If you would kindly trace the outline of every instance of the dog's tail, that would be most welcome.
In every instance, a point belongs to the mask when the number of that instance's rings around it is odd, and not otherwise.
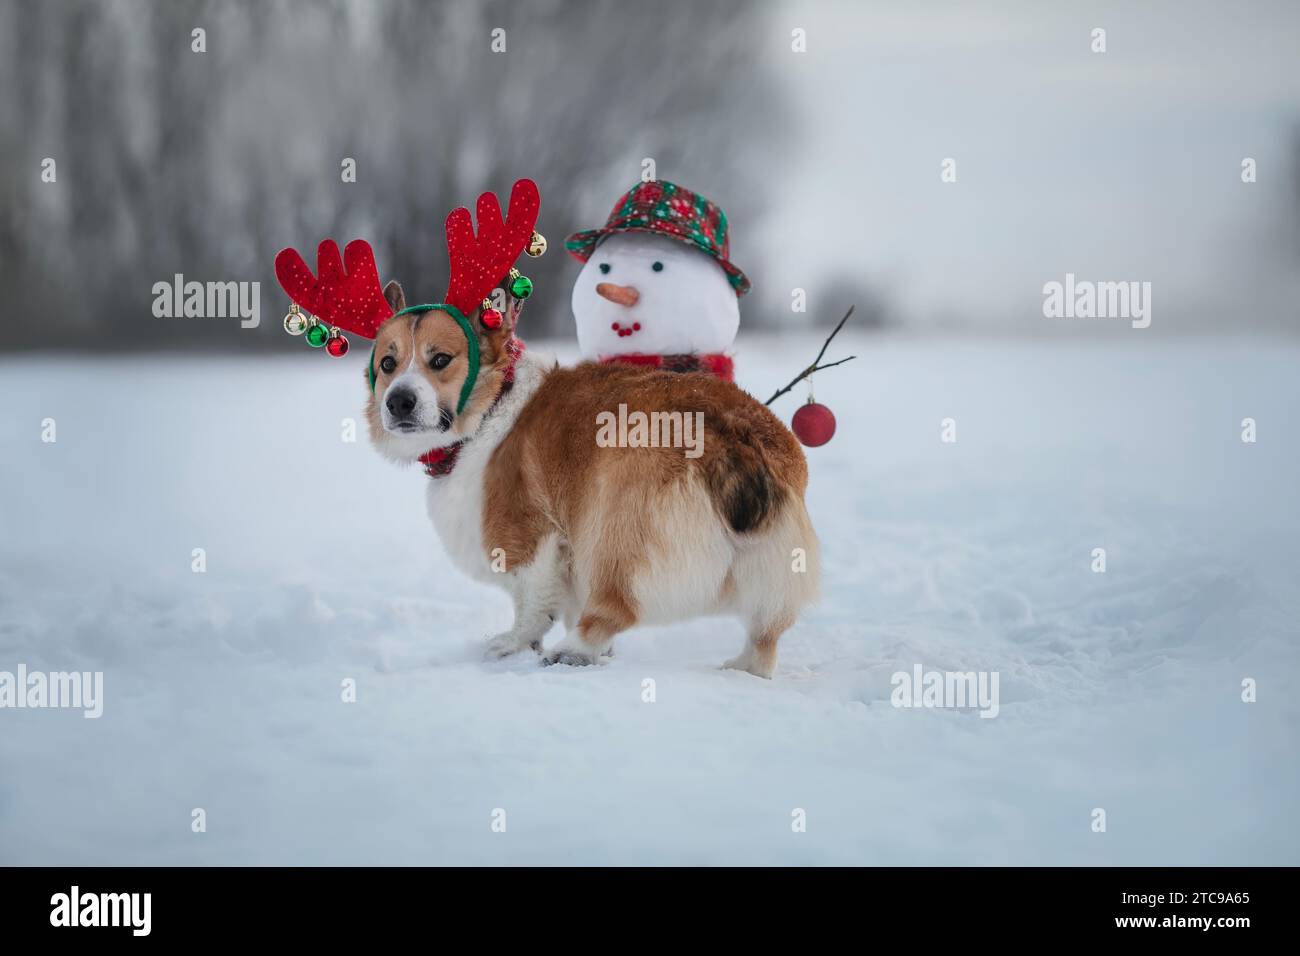
[[[801,450],[790,432],[770,412],[761,418],[729,411],[714,419],[709,437],[718,444],[716,448],[707,448],[703,461],[706,481],[718,513],[736,533],[745,534],[759,531],[769,525],[791,495],[802,496],[806,483],[806,464]]]

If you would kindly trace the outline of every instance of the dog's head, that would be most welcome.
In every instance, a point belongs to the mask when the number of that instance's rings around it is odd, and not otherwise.
[[[385,298],[395,314],[379,328],[370,367],[366,370],[367,386],[373,385],[366,409],[371,440],[381,453],[396,461],[411,462],[433,449],[454,444],[474,433],[502,388],[506,372],[515,359],[506,347],[512,338],[524,301],[505,294],[500,323],[491,328],[483,323],[483,307],[466,316],[469,333],[450,312],[437,308],[400,314],[407,306],[400,284],[391,280],[383,290]],[[475,348],[477,352],[477,370],[472,369]]]
[[[341,253],[332,238],[319,243],[315,274],[294,248],[283,249],[276,255],[276,275],[285,291],[313,325],[325,325],[332,335],[344,330],[376,341],[365,373],[370,395],[366,408],[372,441],[381,452],[398,461],[414,461],[430,451],[452,445],[474,433],[502,389],[520,351],[514,333],[524,300],[531,294],[531,283],[513,267],[520,254],[541,255],[546,241],[534,231],[541,200],[535,182],[520,178],[512,187],[507,217],[503,218],[497,197],[489,191],[478,196],[475,221],[466,207],[454,209],[444,222],[450,271],[446,293],[437,305],[408,307],[401,286],[393,280],[382,288],[372,248],[363,240],[352,240]],[[494,294],[507,280],[512,294]],[[488,311],[492,299],[504,304]]]

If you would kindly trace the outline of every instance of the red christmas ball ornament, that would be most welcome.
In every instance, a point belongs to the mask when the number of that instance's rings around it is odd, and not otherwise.
[[[483,310],[481,316],[481,320],[484,327],[490,330],[495,330],[501,327],[503,319],[501,312],[495,309],[488,308]]]
[[[332,337],[328,340],[325,347],[328,354],[334,357],[341,357],[348,353],[349,347],[349,340],[340,334]]]
[[[818,447],[827,443],[834,435],[836,424],[835,417],[828,407],[810,400],[796,411],[792,419],[791,428],[800,442],[809,447]]]

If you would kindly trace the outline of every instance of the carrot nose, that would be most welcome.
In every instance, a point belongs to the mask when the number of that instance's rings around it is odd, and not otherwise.
[[[619,285],[602,281],[596,285],[595,290],[597,294],[617,304],[627,307],[635,305],[639,299],[639,292],[635,287]]]

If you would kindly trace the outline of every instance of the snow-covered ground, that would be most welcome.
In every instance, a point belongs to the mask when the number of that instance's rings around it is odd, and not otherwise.
[[[341,419],[359,415],[364,349],[339,363],[286,343],[283,358],[7,358],[0,362],[0,669],[104,671],[104,714],[96,721],[69,710],[0,710],[0,863],[159,864],[483,863],[1190,864],[1300,863],[1300,651],[1300,346],[1285,342],[1154,342],[1135,332],[1098,343],[934,342],[842,337],[859,360],[818,377],[817,396],[838,413],[840,432],[829,446],[811,451],[810,507],[825,551],[824,599],[784,638],[775,681],[716,669],[741,643],[738,623],[710,620],[625,634],[608,666],[540,668],[531,656],[485,664],[477,645],[510,621],[508,599],[452,571],[424,515],[424,476],[383,463],[365,443],[341,441]],[[999,673],[1000,714],[891,707],[891,674],[914,667]],[[811,356],[815,342],[741,339],[737,359],[741,382],[764,398]],[[1242,679],[1258,681],[1258,702],[1242,702]],[[1257,420],[1258,442],[1240,441],[1245,417]],[[192,573],[192,549],[206,549],[207,573]],[[56,419],[57,442],[40,441],[44,418]],[[940,442],[941,419],[951,417],[958,441]],[[207,832],[191,832],[192,809],[206,811]],[[356,680],[357,702],[342,702],[341,681]],[[1106,810],[1106,833],[1092,832],[1094,807]],[[1107,550],[1106,573],[1091,571],[1096,547]],[[807,832],[792,831],[794,810],[806,810]],[[494,810],[505,810],[506,832],[493,831]],[[799,393],[776,405],[788,420]]]

